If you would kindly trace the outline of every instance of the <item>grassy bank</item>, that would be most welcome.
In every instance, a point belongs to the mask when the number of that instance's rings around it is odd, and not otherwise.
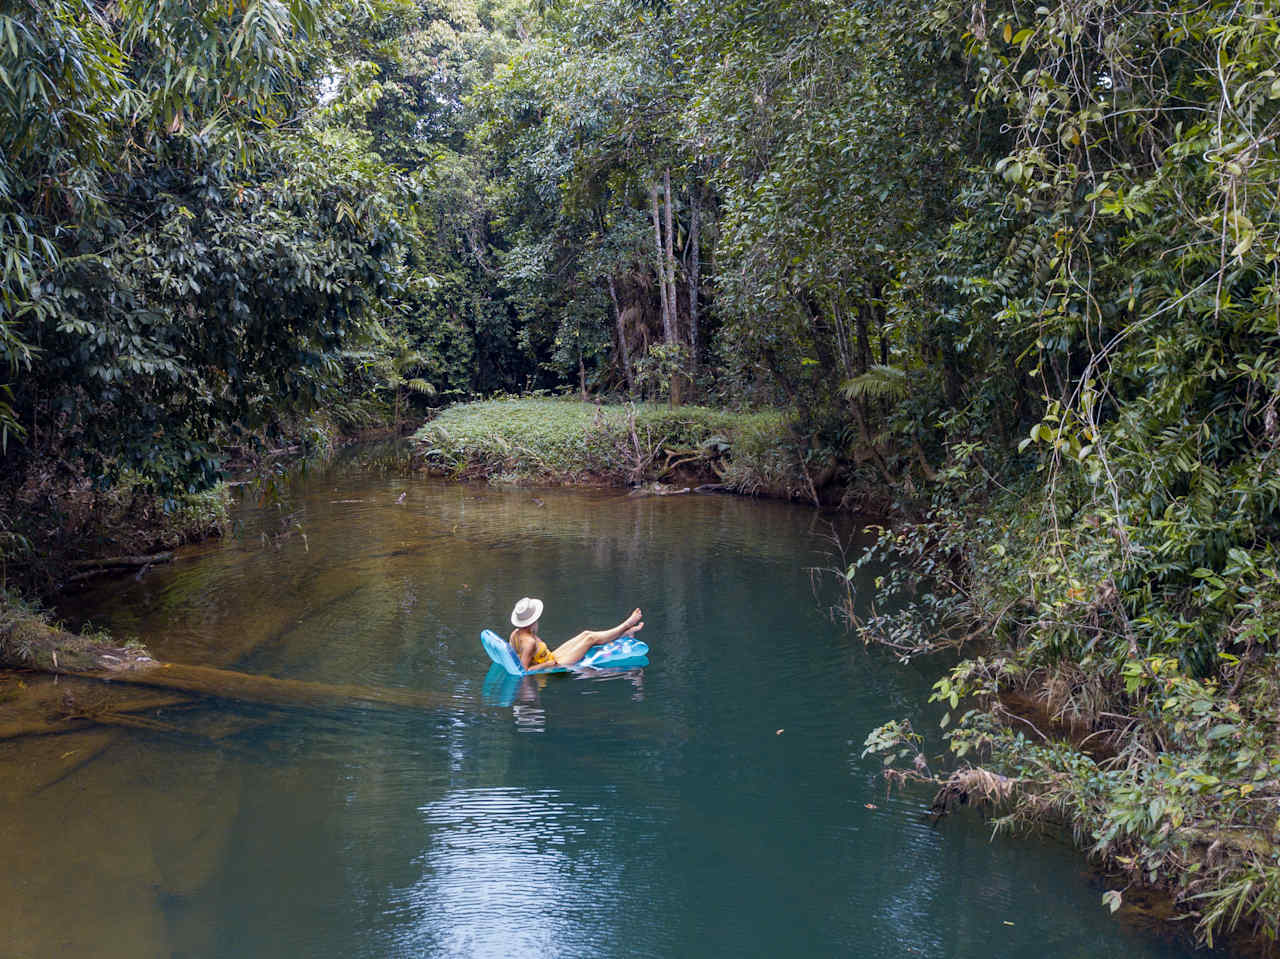
[[[515,482],[627,485],[658,482],[684,486],[711,482],[740,493],[811,499],[819,492],[805,470],[804,451],[793,440],[784,415],[776,411],[744,413],[693,406],[673,407],[655,404],[600,405],[569,398],[505,398],[450,407],[413,435],[419,452],[431,468],[452,475]]]

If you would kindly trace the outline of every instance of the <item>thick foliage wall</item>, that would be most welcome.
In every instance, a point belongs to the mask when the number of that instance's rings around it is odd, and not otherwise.
[[[79,0],[10,3],[0,18],[0,137],[0,217],[6,240],[0,291],[0,342],[8,375],[2,418],[10,477],[34,454],[77,461],[103,479],[130,469],[166,495],[207,486],[220,469],[216,446],[231,431],[254,431],[290,410],[316,408],[342,380],[341,358],[377,305],[400,283],[405,196],[398,180],[356,135],[309,121],[330,12],[317,3],[209,5],[172,1],[101,6]]]
[[[982,481],[1000,443],[955,444],[929,525],[896,544],[937,570],[939,542],[962,545],[961,576],[941,612],[970,627],[977,618],[997,639],[989,654],[963,660],[934,690],[960,721],[951,741],[959,754],[1012,777],[1025,791],[1014,818],[1054,811],[1073,825],[1081,839],[1139,881],[1168,884],[1209,936],[1243,921],[1273,937],[1280,929],[1280,854],[1275,843],[1280,774],[1275,697],[1280,675],[1276,405],[1280,384],[1275,363],[1280,302],[1276,132],[1280,131],[1280,35],[1275,4],[1072,4],[964,6],[938,21],[965,38],[980,108],[998,107],[1015,135],[1008,153],[986,173],[1014,239],[991,280],[1004,292],[997,320],[1034,336],[1027,374],[1044,414],[1024,435],[1002,478],[1011,489],[989,496]],[[1110,758],[1003,726],[1000,694],[1029,690],[1060,720],[1074,722],[1109,744]],[[909,656],[928,648],[924,635],[884,619],[869,626]],[[953,228],[959,242],[986,229],[968,219]],[[956,704],[972,694],[981,707],[961,714]]]

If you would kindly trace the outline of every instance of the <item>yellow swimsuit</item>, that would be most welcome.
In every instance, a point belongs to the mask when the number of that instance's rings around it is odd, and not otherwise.
[[[528,668],[541,665],[550,662],[554,662],[554,658],[546,644],[541,639],[537,639],[537,644],[530,662]],[[512,644],[513,651],[515,649],[514,643]],[[517,659],[519,659],[519,654],[517,650]]]

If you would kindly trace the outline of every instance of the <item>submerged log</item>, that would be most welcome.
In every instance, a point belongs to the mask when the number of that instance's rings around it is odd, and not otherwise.
[[[429,710],[455,704],[451,697],[417,690],[330,684],[276,678],[209,667],[151,661],[125,669],[73,674],[81,677],[189,693],[199,696],[252,704],[299,708],[338,708],[354,706],[390,709]]]
[[[69,634],[32,618],[15,623],[0,633],[0,667],[28,669],[89,680],[145,687],[228,701],[293,708],[338,708],[355,706],[390,709],[429,710],[457,704],[448,696],[416,690],[329,684],[269,677],[216,668],[155,661],[142,647],[120,647]],[[51,732],[74,727],[77,718],[93,720],[91,715],[47,723],[42,731]],[[118,722],[128,710],[117,705],[108,711]]]
[[[191,696],[186,694],[153,694],[134,696],[84,708],[76,703],[50,710],[20,710],[16,717],[0,719],[0,741],[81,731],[96,725],[124,725],[130,721],[126,718],[117,722],[105,721],[104,716],[117,719],[135,714],[190,705],[193,701]]]

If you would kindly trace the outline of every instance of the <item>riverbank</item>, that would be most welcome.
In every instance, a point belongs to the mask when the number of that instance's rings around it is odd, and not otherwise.
[[[253,488],[264,496],[273,496],[273,487],[302,463],[330,456],[347,444],[399,434],[389,428],[343,428],[322,417],[309,417],[283,433],[274,444],[247,441],[223,448],[229,478],[208,490],[184,494],[166,502],[129,473],[104,489],[66,461],[31,461],[22,480],[3,486],[4,506],[0,509],[4,581],[0,588],[0,726],[39,732],[80,726],[89,721],[81,703],[65,703],[56,688],[23,681],[23,674],[63,675],[78,672],[111,671],[149,660],[145,648],[131,641],[122,646],[103,632],[80,636],[65,632],[48,608],[62,592],[78,589],[104,576],[130,574],[139,578],[174,559],[176,548],[223,536],[228,530],[235,489]]]
[[[248,436],[220,446],[226,479],[208,489],[163,497],[131,471],[120,472],[109,484],[87,474],[84,467],[61,457],[32,458],[0,485],[0,542],[5,588],[22,595],[45,601],[64,589],[106,573],[132,569],[140,573],[153,564],[168,562],[173,549],[225,534],[235,489],[253,488],[268,496],[277,483],[300,463],[332,455],[339,447],[394,433],[388,426],[344,426],[321,415],[305,418],[279,429],[270,439],[264,435]]]
[[[640,486],[653,483],[675,490],[709,485],[732,492],[828,504],[841,498],[831,485],[835,471],[823,469],[813,472],[805,461],[805,445],[793,437],[785,414],[779,411],[737,412],[706,407],[640,403],[622,405],[585,402],[572,398],[511,398],[462,404],[445,410],[412,435],[418,454],[430,471],[449,476],[521,484]]]
[[[937,814],[971,803],[994,812],[996,830],[1017,831],[1058,823],[1110,877],[1101,902],[1114,911],[1137,891],[1154,888],[1169,894],[1176,914],[1210,947],[1230,936],[1233,953],[1270,956],[1280,928],[1280,672],[1271,623],[1278,596],[1266,550],[1233,549],[1217,573],[1145,539],[1149,533],[1096,506],[1070,513],[1048,509],[1030,483],[981,498],[955,480],[937,493],[928,522],[884,532],[878,544],[851,564],[849,573],[892,556],[898,565],[878,594],[904,600],[890,613],[868,610],[851,589],[843,606],[848,621],[866,642],[888,648],[904,661],[944,650],[956,659],[934,685],[930,701],[942,705],[947,756],[925,756],[924,740],[907,719],[893,719],[867,736],[866,753],[883,757],[890,780],[926,782],[937,789]],[[932,583],[926,602],[911,596],[921,580]]]

